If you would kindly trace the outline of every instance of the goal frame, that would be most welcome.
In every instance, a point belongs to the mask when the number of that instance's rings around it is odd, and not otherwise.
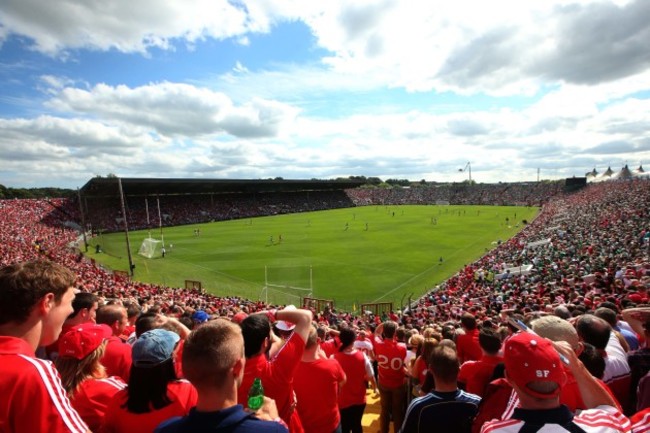
[[[150,237],[143,239],[137,254],[146,258],[151,259],[159,257],[162,257],[162,248],[165,248],[162,240],[155,239]],[[150,253],[147,252],[150,251]]]
[[[289,285],[290,284],[282,284],[270,283],[268,279],[268,266],[264,266],[264,285],[260,293],[260,299],[264,299],[264,303],[268,304],[269,300],[269,291],[277,292],[285,296],[298,298],[297,299],[296,305],[302,305],[303,298],[313,296],[313,268],[310,264],[309,269],[309,287],[307,288]]]

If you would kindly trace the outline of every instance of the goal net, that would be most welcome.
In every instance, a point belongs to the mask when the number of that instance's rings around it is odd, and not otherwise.
[[[312,270],[311,266],[265,266],[265,280],[261,295],[261,298],[265,299],[267,303],[302,305],[302,298],[312,296],[313,292],[313,285]]]
[[[147,238],[143,240],[143,241],[138,252],[138,254],[150,259],[156,257],[162,257],[162,242],[163,241],[151,238]]]

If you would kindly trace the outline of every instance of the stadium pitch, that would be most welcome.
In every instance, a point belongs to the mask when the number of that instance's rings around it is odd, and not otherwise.
[[[148,259],[136,254],[148,231],[130,232],[131,251],[135,266],[134,279],[174,287],[185,287],[185,280],[200,280],[204,289],[219,296],[238,296],[255,300],[260,299],[275,303],[297,303],[312,290],[312,297],[335,300],[336,307],[351,311],[362,303],[393,302],[396,309],[411,296],[416,299],[458,271],[462,266],[475,260],[494,247],[499,240],[505,241],[513,236],[538,214],[539,209],[530,207],[480,206],[370,206],[171,227],[151,229],[151,237],[164,240],[166,256]],[[124,232],[97,236],[90,244],[100,244],[103,252],[97,255],[92,247],[89,256],[113,269],[128,270]]]

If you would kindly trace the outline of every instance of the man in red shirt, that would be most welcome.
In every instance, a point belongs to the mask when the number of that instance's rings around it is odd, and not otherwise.
[[[320,326],[317,330],[317,334],[320,341],[319,343],[320,347],[328,358],[338,351],[341,344],[339,338],[339,331],[325,326]]]
[[[458,381],[464,385],[465,391],[483,397],[485,389],[493,375],[495,367],[499,364],[503,362],[503,358],[498,355],[501,347],[501,340],[498,334],[492,329],[486,328],[479,331],[479,344],[482,349],[483,355],[480,360],[474,361],[467,361],[461,365],[458,377]]]
[[[246,361],[243,379],[238,389],[238,403],[246,406],[248,392],[255,378],[260,378],[262,382],[266,396],[275,400],[280,416],[288,426],[291,433],[300,433],[304,431],[298,413],[295,409],[296,405],[293,382],[295,372],[300,362],[311,327],[312,315],[311,311],[290,306],[280,311],[273,310],[250,315],[242,321],[241,326],[245,344],[245,353]],[[296,325],[284,344],[270,360],[266,356],[266,352],[270,349],[272,341],[272,323],[278,320],[288,321]]]
[[[551,341],[529,332],[519,332],[505,341],[504,348],[504,357],[507,379],[517,394],[521,407],[515,409],[509,419],[488,421],[481,428],[482,433],[537,431],[606,432],[631,432],[631,423],[615,406],[615,400],[589,372],[578,358],[568,342],[551,343]],[[587,409],[575,415],[567,406],[561,404],[560,392],[567,379],[567,370],[573,375],[584,398],[592,400]],[[563,365],[560,354],[567,360],[568,366]]]
[[[137,302],[131,301],[124,304],[127,311],[127,324],[124,329],[120,338],[124,341],[128,341],[131,336],[135,333],[135,323],[137,319],[141,313],[141,309]]]
[[[186,433],[226,431],[230,433],[287,433],[286,426],[280,424],[276,404],[266,396],[263,405],[253,413],[245,411],[242,405],[237,404],[237,390],[243,377],[245,364],[244,345],[241,329],[238,325],[223,319],[215,319],[197,328],[188,336],[183,357],[183,369],[185,375],[197,389],[198,400],[187,416],[172,418],[159,425],[153,432],[158,433]]]
[[[376,328],[373,343],[373,349],[377,360],[378,380],[378,386],[380,393],[381,410],[380,415],[380,433],[388,433],[391,418],[397,431],[402,424],[406,408],[406,389],[405,385],[406,377],[405,359],[406,355],[406,347],[395,340],[395,335],[397,328],[397,324],[390,320],[381,324]]]
[[[40,432],[66,433],[86,433],[88,428],[70,404],[61,385],[59,376],[51,362],[34,358],[37,347],[51,344],[58,339],[64,320],[73,312],[72,301],[75,296],[74,289],[75,275],[63,266],[47,261],[33,261],[8,266],[0,269],[0,395],[2,399],[0,406],[0,429],[5,433]]]
[[[127,313],[126,309],[120,304],[111,304],[100,307],[97,312],[96,321],[99,324],[106,324],[111,328],[113,335],[107,341],[105,353],[100,363],[106,367],[107,376],[117,376],[128,382],[132,362],[131,351],[131,346],[119,338],[128,324]]]
[[[479,332],[477,328],[477,323],[475,317],[470,313],[464,313],[461,317],[461,325],[465,333],[457,336],[456,341],[458,358],[461,364],[467,361],[480,359],[482,356],[482,351],[479,342]]]
[[[478,413],[474,421],[472,432],[479,432],[484,423],[493,419],[500,419],[505,420],[511,418],[516,408],[520,407],[521,403],[517,394],[510,384],[504,379],[499,379],[489,384]],[[550,315],[532,321],[531,329],[540,336],[556,342],[566,342],[574,351],[577,357],[583,349],[576,330],[572,324],[566,320]],[[578,410],[590,409],[594,407],[595,402],[590,394],[583,395],[577,382],[570,369],[565,365],[567,379],[560,391],[560,402],[574,412]],[[603,388],[606,389],[605,384],[598,380]]]
[[[95,323],[96,319],[96,313],[98,306],[98,297],[94,294],[86,292],[80,292],[82,293],[77,293],[72,303],[73,312],[65,321],[62,327],[62,331],[60,335],[64,335],[75,326],[87,323]],[[59,352],[59,346],[58,341],[46,347],[47,358],[55,362]]]
[[[340,416],[338,404],[338,396],[341,386],[346,382],[346,376],[337,360],[323,357],[322,353],[319,349],[317,330],[312,326],[307,340],[305,350],[294,377],[294,384],[297,400],[297,407],[305,433],[331,433],[337,430],[340,424]]]

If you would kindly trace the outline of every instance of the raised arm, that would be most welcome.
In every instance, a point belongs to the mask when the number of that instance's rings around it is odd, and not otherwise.
[[[556,349],[560,354],[565,356],[569,363],[569,367],[577,383],[584,403],[587,408],[594,408],[601,405],[605,405],[617,407],[615,400],[591,374],[584,365],[578,358],[569,343],[564,341],[552,342]]]
[[[275,314],[276,319],[290,322],[296,325],[294,332],[301,336],[302,340],[306,342],[308,337],[313,317],[311,310],[302,309],[298,309],[292,306],[289,306],[282,310],[278,310]]]

